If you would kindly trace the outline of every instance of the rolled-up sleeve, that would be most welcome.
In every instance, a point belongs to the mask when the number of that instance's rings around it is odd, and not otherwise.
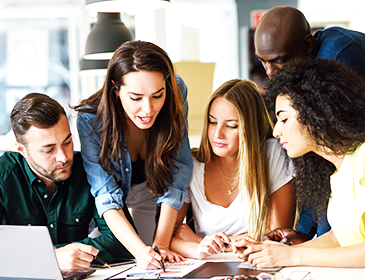
[[[114,176],[111,175],[104,171],[100,164],[98,163],[101,132],[91,133],[94,122],[95,116],[94,114],[79,112],[77,118],[77,127],[79,135],[81,147],[81,153],[83,158],[83,162],[87,175],[87,179],[91,187],[91,192],[95,199],[95,203],[100,216],[101,218],[104,212],[110,209],[119,209],[123,207],[123,197],[124,195],[123,190],[119,185]]]
[[[183,127],[184,131],[186,131],[185,136],[183,140],[178,153],[173,157],[174,163],[178,168],[173,167],[169,168],[173,178],[173,185],[169,187],[168,191],[162,196],[157,199],[157,203],[159,204],[163,202],[169,205],[179,211],[185,200],[186,194],[185,190],[187,189],[190,184],[192,174],[193,164],[188,136],[188,127]],[[185,107],[185,120],[188,125],[187,115],[188,116],[187,88],[185,83],[182,78],[176,75],[176,81],[184,99]]]

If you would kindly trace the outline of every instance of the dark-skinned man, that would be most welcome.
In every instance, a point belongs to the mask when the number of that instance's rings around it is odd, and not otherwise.
[[[264,14],[255,32],[254,42],[256,55],[262,63],[269,77],[275,74],[283,65],[300,56],[307,56],[314,58],[336,59],[337,61],[346,65],[361,75],[365,78],[365,34],[339,27],[333,27],[318,31],[312,36],[310,26],[305,17],[300,11],[292,7],[284,6],[278,6],[271,9]]]

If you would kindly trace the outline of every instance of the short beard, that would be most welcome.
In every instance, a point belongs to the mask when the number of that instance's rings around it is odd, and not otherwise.
[[[42,167],[36,163],[30,154],[28,150],[27,151],[27,152],[29,160],[28,164],[37,172],[44,177],[55,182],[59,182],[67,180],[71,175],[72,171],[72,168],[73,160],[69,160],[65,163],[61,164],[59,164],[56,166],[50,171],[47,170]],[[70,173],[69,171],[69,176],[66,177],[68,178],[64,178],[62,179],[60,178],[54,174],[54,171],[60,168],[64,167],[65,166],[71,166]],[[66,169],[63,173],[62,171],[61,174],[65,173],[66,171]]]

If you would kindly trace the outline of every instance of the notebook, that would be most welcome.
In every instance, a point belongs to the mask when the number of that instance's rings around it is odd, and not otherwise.
[[[75,279],[75,280],[84,278],[88,275],[92,274],[95,270],[91,269],[79,270],[74,270],[65,272],[65,276],[63,276],[58,265],[50,235],[47,227],[43,226],[12,226],[0,225],[0,279],[50,279],[54,280]]]

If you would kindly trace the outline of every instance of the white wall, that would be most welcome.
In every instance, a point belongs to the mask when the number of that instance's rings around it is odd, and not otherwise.
[[[239,74],[238,47],[238,29],[236,5],[235,0],[172,0],[170,6],[163,11],[149,12],[141,12],[135,14],[136,24],[136,39],[147,40],[157,44],[166,50],[173,62],[181,61],[182,48],[191,42],[181,42],[181,32],[182,26],[190,27],[199,30],[199,62],[212,62],[216,63],[213,86],[213,90],[229,79],[237,78]]]
[[[325,27],[339,23],[343,22],[348,23],[348,28],[365,33],[365,0],[298,0],[298,8],[303,12],[310,24],[317,23],[325,23]]]

